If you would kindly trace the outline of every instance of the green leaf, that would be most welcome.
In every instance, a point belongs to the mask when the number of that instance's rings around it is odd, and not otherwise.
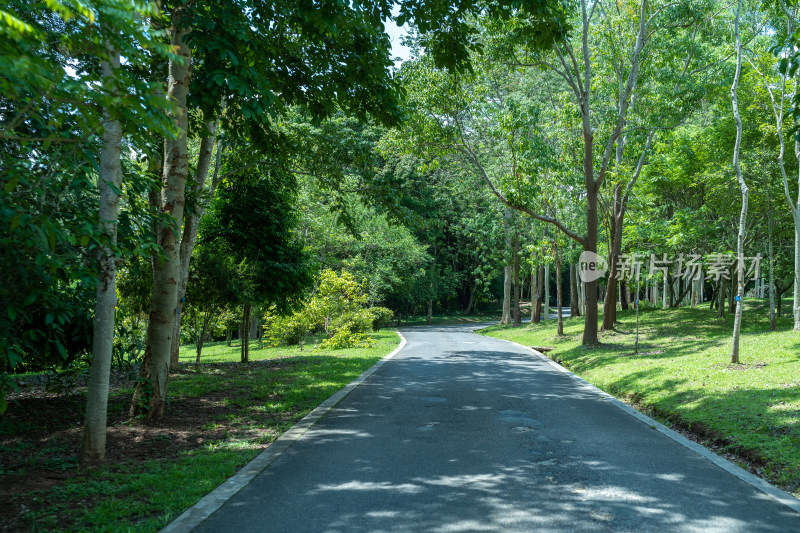
[[[8,356],[9,366],[12,368],[23,361],[21,357],[15,352],[11,350],[7,351]]]
[[[12,192],[20,180],[21,178],[21,174],[17,174],[13,175],[5,185],[4,188],[5,192],[9,193]]]

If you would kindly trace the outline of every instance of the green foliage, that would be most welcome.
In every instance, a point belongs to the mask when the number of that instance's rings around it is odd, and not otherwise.
[[[310,316],[302,312],[296,312],[288,315],[273,315],[269,313],[265,316],[264,324],[266,335],[272,346],[290,345],[302,345],[309,333],[316,325],[310,320]]]
[[[394,312],[390,309],[383,307],[370,307],[368,310],[372,317],[372,327],[375,332],[387,326],[389,322],[394,316]]]
[[[318,288],[304,307],[304,312],[309,318],[310,323],[322,328],[329,337],[334,335],[341,330],[348,330],[357,333],[366,331],[372,327],[372,316],[366,308],[367,300],[363,283],[359,283],[351,273],[344,271],[339,274],[327,268],[321,273]]]
[[[198,288],[202,292],[209,292],[205,297],[230,302],[235,292],[238,302],[262,303],[284,307],[311,282],[307,259],[300,241],[293,231],[297,220],[294,209],[295,183],[291,176],[261,162],[247,175],[251,178],[222,182],[208,214],[202,220],[198,243],[209,250],[208,269],[214,268],[219,272],[210,272],[204,277],[209,284],[207,289]],[[233,266],[227,258],[231,258],[237,265],[237,280],[231,280],[230,270]],[[220,281],[237,282],[238,287],[219,287]],[[227,276],[226,280],[215,279],[219,275]],[[201,255],[201,266],[205,264]],[[238,163],[234,159],[230,164]]]
[[[350,272],[344,271],[340,274],[326,268],[320,275],[317,288],[311,296],[303,302],[301,309],[286,317],[267,317],[267,336],[273,343],[302,344],[308,333],[318,329],[324,331],[327,338],[319,346],[323,348],[340,349],[368,344],[368,340],[364,333],[373,329],[375,322],[392,311],[379,308],[366,308],[368,299],[364,289],[364,284],[358,282]]]
[[[0,302],[0,371],[34,369],[65,364],[89,349],[91,342],[91,312],[95,287],[95,254],[103,238],[98,232],[96,181],[100,145],[98,135],[105,117],[120,120],[128,139],[131,154],[141,148],[152,135],[172,135],[172,127],[164,112],[167,102],[157,96],[160,82],[149,84],[137,77],[136,68],[149,57],[169,57],[171,50],[162,43],[163,32],[142,22],[155,15],[154,5],[140,3],[121,10],[114,1],[96,0],[89,2],[6,2],[0,15],[0,102],[3,117],[0,132],[0,246],[5,251],[0,258]],[[144,252],[148,245],[146,213],[137,208],[142,205],[130,196],[123,201],[117,256],[125,257]],[[107,58],[107,45],[116,47],[129,62],[113,73],[114,83],[101,83],[100,62]],[[134,189],[150,181],[137,163],[125,158],[125,180]],[[126,193],[139,194],[126,185]]]
[[[396,298],[387,299],[386,304],[404,313],[413,312],[418,305],[426,306],[429,300],[440,304],[442,308],[465,310],[473,299],[473,304],[495,298],[491,291],[492,282],[502,270],[504,239],[503,210],[470,169],[465,169],[456,158],[438,157],[428,164],[418,157],[395,154],[395,146],[390,146],[391,136],[387,136],[383,148],[388,159],[380,177],[386,186],[398,191],[400,207],[411,215],[403,219],[418,242],[427,248],[427,257],[421,257],[413,279]]]
[[[327,349],[338,350],[356,347],[370,347],[374,346],[374,341],[369,337],[363,333],[353,331],[349,328],[342,328],[337,331],[330,337],[323,340],[319,346],[322,349]]]
[[[250,0],[236,0],[188,4],[185,23],[193,29],[188,37],[196,63],[192,77],[189,106],[201,109],[204,116],[213,116],[224,100],[226,112],[222,118],[224,129],[237,140],[248,140],[253,146],[269,151],[271,147],[270,131],[274,118],[293,105],[299,106],[317,121],[342,109],[361,119],[371,116],[387,125],[396,122],[402,115],[397,99],[397,85],[390,72],[389,44],[381,23],[389,14],[389,5],[381,1],[355,4],[329,2],[323,6],[290,2],[261,3]]]
[[[89,362],[88,357],[84,357],[72,361],[62,369],[48,371],[45,375],[46,391],[61,395],[68,395],[74,393],[78,385],[84,383],[88,377],[89,373]]]
[[[507,19],[517,16],[524,18],[530,23],[524,36],[531,44],[541,48],[547,48],[555,41],[566,36],[570,30],[568,18],[571,6],[565,2],[549,0],[532,0],[522,1],[514,0],[485,3],[469,0],[459,2],[455,8],[450,3],[439,0],[401,1],[398,21],[399,26],[411,20],[425,36],[424,45],[438,67],[459,70],[471,70],[475,59],[470,52],[480,52],[483,47],[471,22],[473,18],[481,14],[500,19]]]

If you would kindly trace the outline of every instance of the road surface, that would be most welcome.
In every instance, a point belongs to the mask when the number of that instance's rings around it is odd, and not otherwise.
[[[612,402],[519,347],[503,341],[473,334],[467,325],[402,329],[408,345],[349,395],[265,470],[196,529],[205,532],[343,532],[366,531],[407,532],[560,531],[659,532],[670,531],[779,532],[800,531],[800,515],[615,406]]]

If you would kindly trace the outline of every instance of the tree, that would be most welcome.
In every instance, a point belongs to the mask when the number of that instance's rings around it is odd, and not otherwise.
[[[779,64],[780,79],[778,83],[774,83],[764,70],[763,74],[750,60],[750,63],[763,79],[766,90],[771,102],[771,108],[774,116],[779,143],[777,159],[781,174],[784,196],[792,216],[794,225],[794,288],[793,309],[794,331],[800,331],[800,172],[798,172],[798,194],[796,202],[792,200],[787,173],[785,157],[785,140],[784,135],[787,97],[795,102],[799,101],[796,81],[793,97],[787,83],[791,72],[796,71],[798,56],[791,49],[797,26],[798,6],[790,6],[782,0],[778,4],[780,9],[778,15],[774,15],[775,23],[771,25],[780,29],[775,38],[779,41],[774,50],[782,54]],[[800,160],[800,141],[795,139],[795,158]],[[772,261],[772,252],[769,259]],[[771,289],[770,294],[775,291]],[[797,113],[796,108],[793,113]]]
[[[251,310],[257,304],[284,306],[293,299],[299,297],[311,281],[307,258],[300,241],[294,232],[297,219],[295,208],[296,183],[291,175],[280,171],[277,160],[268,164],[258,165],[251,170],[253,178],[222,183],[209,214],[204,220],[201,230],[201,243],[224,243],[225,251],[242,267],[240,278],[243,284],[241,293],[243,309],[242,322],[243,333],[249,330]],[[249,336],[244,334],[242,340],[242,363],[249,360]]]
[[[117,225],[120,193],[122,185],[121,151],[122,129],[120,122],[105,109],[102,138],[103,148],[100,160],[100,170],[98,178],[99,200],[99,229],[105,240],[98,253],[98,275],[94,325],[93,359],[89,381],[84,433],[79,462],[85,464],[96,462],[104,457],[107,413],[108,386],[114,338],[114,313],[116,305],[116,257],[113,249],[117,241]],[[120,67],[120,52],[107,39],[106,48],[108,56],[101,63],[103,82],[106,87],[115,85],[114,71]]]
[[[43,165],[38,218],[30,208],[25,214],[3,209],[12,219],[11,229],[20,226],[43,232],[51,259],[35,262],[50,273],[25,277],[51,294],[46,298],[37,297],[37,290],[27,290],[9,301],[11,322],[28,312],[17,313],[13,300],[22,297],[23,307],[45,302],[44,324],[58,324],[48,340],[64,359],[80,355],[77,346],[67,346],[59,330],[68,330],[78,316],[60,311],[59,299],[76,288],[96,289],[92,358],[81,460],[82,465],[102,459],[105,452],[105,428],[109,372],[114,344],[117,264],[123,257],[143,252],[142,241],[118,243],[118,232],[126,237],[143,218],[132,222],[128,216],[120,220],[120,201],[127,184],[146,181],[146,177],[122,154],[123,136],[133,150],[143,145],[144,130],[169,136],[163,103],[152,96],[152,86],[137,80],[129,63],[120,64],[122,54],[133,64],[149,56],[167,57],[170,51],[159,42],[162,33],[142,22],[155,14],[155,7],[145,4],[124,11],[103,0],[86,3],[55,3],[32,10],[30,5],[11,4],[11,12],[2,11],[2,32],[7,35],[2,52],[3,71],[14,74],[3,78],[4,111],[9,113],[2,129],[2,142],[12,141],[16,146],[3,146],[2,153],[18,161],[28,160],[31,166],[9,165],[5,190],[13,199],[16,187],[37,183],[35,167]],[[13,346],[7,353],[10,363],[39,336],[36,328],[22,327],[27,331],[9,336]],[[76,198],[72,217],[41,201],[50,193],[57,204]],[[94,202],[97,214],[91,217],[84,208]],[[24,193],[14,200],[17,207],[25,207]],[[30,241],[25,255],[38,246]],[[96,181],[97,195],[90,192]],[[58,279],[68,282],[62,289]],[[123,169],[123,163],[129,163],[127,173]],[[128,204],[128,214],[136,208]]]
[[[193,312],[202,316],[202,323],[197,333],[196,356],[196,365],[200,362],[203,345],[210,325],[215,318],[219,316],[223,309],[239,305],[242,299],[243,288],[242,283],[242,268],[234,262],[233,256],[228,252],[228,244],[223,241],[211,241],[196,248],[189,273],[190,282],[186,294],[186,307],[190,308]]]
[[[178,236],[183,225],[188,171],[188,145],[190,104],[195,103],[206,117],[216,117],[224,99],[225,113],[222,127],[235,139],[248,139],[257,147],[270,147],[269,127],[273,113],[290,104],[301,104],[317,119],[329,115],[337,105],[362,117],[370,113],[387,123],[399,115],[394,98],[394,84],[389,75],[388,41],[379,28],[382,17],[388,15],[388,6],[371,4],[364,6],[328,5],[324,17],[314,5],[254,4],[247,0],[221,0],[212,4],[174,4],[168,8],[171,41],[178,55],[169,62],[170,78],[167,99],[174,104],[174,127],[179,135],[165,143],[162,190],[158,209],[172,220],[157,228],[158,244],[165,252],[165,259],[154,263],[154,282],[146,349],[140,377],[131,407],[132,415],[144,414],[147,420],[160,418],[163,414],[180,279],[180,255]],[[192,56],[201,59],[200,67],[193,76]]]
[[[607,14],[601,2],[592,5],[582,2],[576,25],[580,34],[577,40],[562,34],[545,47],[531,37],[533,30],[526,18],[485,17],[482,21],[492,57],[515,67],[543,67],[554,73],[553,79],[538,75],[540,102],[520,105],[524,101],[507,89],[521,76],[517,73],[500,74],[490,61],[473,77],[442,72],[424,76],[411,92],[425,95],[419,107],[428,114],[415,127],[425,149],[453,149],[469,160],[494,194],[507,207],[521,211],[536,219],[553,225],[580,244],[586,252],[597,253],[599,205],[600,192],[607,176],[617,171],[611,158],[615,146],[621,163],[622,139],[632,136],[628,129],[631,103],[639,92],[639,75],[653,34],[670,26],[666,23],[680,8],[674,3],[651,7],[647,0],[639,4],[626,4],[617,21]],[[564,214],[547,207],[547,200],[537,197],[544,187],[557,191],[557,182],[547,182],[557,176],[574,180],[578,171],[582,177],[582,202],[586,202],[584,230],[571,227],[558,218]],[[581,140],[580,153],[576,158],[573,135],[568,135],[562,148],[553,142],[558,138],[549,131],[544,120],[546,104],[555,103],[565,91],[571,98],[571,106],[582,118],[577,126]],[[614,32],[606,32],[602,24],[621,24],[632,21],[631,43],[617,47],[608,46],[618,82],[613,91],[613,109],[608,109],[607,87],[600,81],[606,64],[598,53],[604,40],[614,41]],[[583,343],[597,343],[597,283],[587,285],[587,308]],[[595,151],[595,133],[602,134],[605,140]],[[422,58],[417,72],[431,71]],[[560,197],[567,196],[567,187],[562,183]],[[489,128],[477,129],[481,121],[489,123]],[[621,220],[624,209],[617,207],[617,219]],[[507,156],[497,149],[506,144]],[[489,88],[476,92],[483,82]],[[620,187],[618,205],[624,199]],[[424,83],[434,83],[436,88],[427,88]],[[416,75],[414,70],[408,70],[410,78]]]

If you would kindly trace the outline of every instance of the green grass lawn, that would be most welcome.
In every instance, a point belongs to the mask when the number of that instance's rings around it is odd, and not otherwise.
[[[791,310],[785,307],[776,332],[769,332],[768,309],[766,301],[751,298],[745,304],[741,342],[740,365],[730,365],[733,314],[721,320],[705,304],[695,309],[688,308],[642,311],[639,323],[640,342],[638,355],[634,353],[636,324],[634,311],[619,312],[617,331],[600,333],[601,347],[588,350],[581,346],[583,318],[565,319],[564,337],[557,337],[555,321],[516,328],[493,326],[480,332],[529,346],[551,346],[556,348],[547,355],[600,388],[637,406],[662,420],[688,429],[749,463],[769,480],[800,497],[800,333],[791,331]]]
[[[80,390],[66,397],[15,398],[0,423],[0,508],[6,516],[0,517],[0,529],[92,531],[157,531],[234,473],[301,418],[399,345],[399,338],[392,330],[383,330],[370,335],[376,342],[374,347],[333,351],[290,348],[251,348],[249,364],[230,363],[239,359],[238,346],[226,347],[224,342],[209,347],[200,366],[188,365],[170,376],[169,401],[164,420],[150,427],[126,417],[133,386],[129,382],[114,387],[109,397],[108,461],[104,466],[83,472],[77,470],[75,458],[80,442],[80,421],[85,402]],[[193,346],[182,348],[181,357],[194,360]]]
[[[467,315],[460,313],[450,313],[432,314],[431,325],[442,325],[476,323],[499,321],[501,316],[501,311],[495,312],[484,312]],[[426,325],[428,316],[423,314],[418,316],[404,317],[402,321],[402,326],[417,326]],[[398,326],[397,321],[392,321],[392,326]]]
[[[256,361],[308,355],[312,351],[317,354],[331,354],[335,355],[342,352],[329,350],[314,350],[315,345],[325,338],[320,335],[311,335],[307,338],[303,351],[297,346],[286,346],[272,347],[266,341],[260,344],[258,340],[250,340],[249,345],[249,361]],[[201,355],[201,363],[212,363],[239,362],[241,345],[239,340],[234,340],[229,347],[225,341],[204,343]],[[196,363],[196,344],[188,344],[180,346],[179,357],[180,363]],[[391,333],[395,338],[395,334]]]

